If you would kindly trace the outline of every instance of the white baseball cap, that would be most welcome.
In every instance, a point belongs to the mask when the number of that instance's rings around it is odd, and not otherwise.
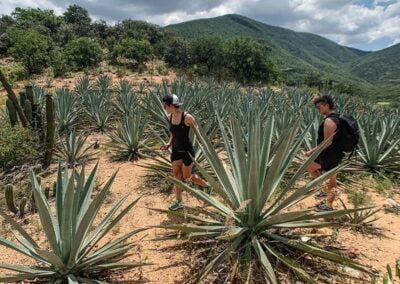
[[[171,94],[172,100],[172,104],[176,106],[177,106],[181,105],[181,102],[180,104],[179,99],[177,95],[173,94]]]

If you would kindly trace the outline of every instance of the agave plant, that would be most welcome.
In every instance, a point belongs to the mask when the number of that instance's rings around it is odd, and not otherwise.
[[[400,129],[400,120],[395,118],[386,118],[382,117],[378,119],[370,118],[359,121],[360,135],[359,155],[354,163],[354,167],[352,169],[371,172],[380,174],[385,173],[389,173],[400,174],[400,139],[399,135]]]
[[[59,158],[66,163],[71,167],[75,167],[80,164],[84,164],[89,161],[93,159],[94,152],[90,150],[93,146],[92,144],[88,145],[84,145],[87,139],[87,136],[83,134],[77,135],[75,129],[68,134],[64,138],[61,142],[61,144],[55,152],[55,156]]]
[[[142,152],[145,148],[144,149],[144,145],[149,145],[151,139],[146,139],[144,136],[144,132],[146,124],[140,111],[136,111],[136,112],[128,116],[124,117],[120,124],[117,126],[116,130],[109,135],[110,140],[108,143],[112,153],[117,157],[122,158],[127,158],[128,160],[135,159],[142,157]]]
[[[122,117],[131,115],[136,109],[139,105],[139,101],[135,94],[133,93],[133,89],[132,85],[129,81],[125,80],[121,80],[119,84],[119,90],[118,95],[115,102],[114,101],[114,106],[116,110]]]
[[[307,125],[305,124],[303,124],[303,129],[309,129],[308,133],[304,141],[305,148],[308,150],[310,150],[317,146],[318,132],[319,127],[321,123],[321,119],[318,117],[314,116],[314,118],[311,123]]]
[[[76,98],[73,93],[69,91],[70,90],[66,88],[56,89],[56,95],[54,99],[55,107],[55,115],[60,133],[69,132],[74,128],[77,122],[79,111],[76,104]]]
[[[345,215],[340,218],[340,222],[356,225],[367,225],[372,223],[378,220],[379,218],[375,216],[375,217],[371,219],[369,218],[373,216],[381,210],[380,208],[374,210],[374,209],[370,208],[370,209],[363,211],[353,212]],[[348,208],[345,204],[340,198],[339,200],[345,210],[349,209]]]
[[[95,90],[101,93],[111,93],[112,91],[113,86],[111,77],[108,75],[100,75],[96,80],[93,87]]]
[[[94,91],[89,93],[85,101],[86,112],[94,122],[97,130],[104,132],[111,117],[110,106],[111,102],[111,98],[109,93],[105,93]]]
[[[33,92],[33,98],[34,104],[39,105],[41,109],[44,106],[45,102],[46,91],[44,88],[37,86],[33,86],[32,90]]]
[[[232,119],[227,131],[220,121],[220,130],[222,134],[229,163],[225,165],[202,129],[196,130],[202,148],[217,178],[212,178],[202,167],[197,164],[199,170],[212,186],[219,198],[210,196],[176,179],[166,176],[177,185],[205,203],[207,207],[200,209],[201,215],[182,213],[190,223],[167,225],[161,227],[175,231],[175,236],[187,237],[192,239],[199,238],[214,240],[219,246],[218,253],[212,254],[198,276],[198,281],[203,279],[221,264],[232,263],[230,276],[234,278],[240,275],[247,275],[247,280],[240,280],[250,283],[256,271],[262,270],[266,283],[278,283],[276,272],[279,262],[308,283],[315,283],[325,277],[303,265],[297,258],[301,255],[310,255],[314,261],[326,260],[369,273],[363,266],[332,251],[327,250],[315,244],[304,243],[293,230],[308,228],[320,228],[334,225],[334,222],[325,221],[324,218],[339,217],[349,213],[364,210],[361,208],[328,212],[315,212],[311,209],[297,210],[294,206],[317,191],[317,186],[339,171],[339,166],[296,190],[294,186],[310,164],[323,149],[324,143],[317,150],[286,182],[282,181],[293,159],[299,151],[306,132],[298,135],[299,123],[296,123],[286,131],[273,147],[272,140],[275,124],[273,117],[268,119],[266,127],[262,127],[259,113],[249,117],[248,141],[246,144],[236,119]]]
[[[0,264],[0,268],[18,272],[18,274],[0,276],[0,282],[15,282],[35,279],[49,283],[96,283],[96,279],[102,274],[115,270],[134,268],[145,264],[138,262],[121,262],[127,252],[135,246],[127,240],[144,229],[136,229],[118,238],[102,244],[100,242],[132,208],[140,199],[136,199],[120,211],[127,196],[119,201],[95,227],[94,223],[115,178],[115,172],[109,180],[95,197],[91,199],[95,183],[97,164],[86,180],[83,168],[81,172],[73,171],[69,177],[67,169],[63,172],[60,166],[58,169],[55,207],[54,214],[35,175],[32,170],[32,188],[42,227],[48,243],[48,248],[42,247],[12,218],[0,210],[0,214],[10,226],[19,243],[12,242],[0,236],[0,244],[12,250],[36,261],[36,265],[24,265]]]
[[[75,94],[76,92],[78,96],[82,98],[82,99],[84,102],[86,97],[87,97],[91,90],[91,86],[89,77],[85,76],[84,76],[77,78],[77,81],[75,89]]]

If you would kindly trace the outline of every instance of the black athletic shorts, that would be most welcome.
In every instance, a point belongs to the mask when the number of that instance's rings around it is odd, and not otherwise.
[[[316,158],[315,163],[321,164],[321,169],[324,171],[328,171],[334,168],[340,164],[341,163],[344,156],[343,152],[323,152]]]
[[[190,166],[193,162],[193,160],[190,155],[192,155],[194,158],[194,152],[193,150],[185,151],[174,151],[173,149],[171,156],[171,162],[173,162],[178,160],[182,160],[184,165],[186,166]]]

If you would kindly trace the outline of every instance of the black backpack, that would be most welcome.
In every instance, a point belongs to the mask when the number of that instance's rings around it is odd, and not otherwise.
[[[339,133],[337,133],[339,137],[338,142],[342,151],[348,153],[353,153],[357,148],[359,141],[360,137],[359,133],[359,129],[357,121],[353,116],[347,115],[339,115]]]

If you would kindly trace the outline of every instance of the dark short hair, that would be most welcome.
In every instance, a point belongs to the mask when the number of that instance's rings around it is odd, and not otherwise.
[[[334,107],[334,102],[331,96],[327,95],[322,95],[324,96],[319,96],[313,100],[314,105],[317,105],[319,103],[328,104],[331,110],[332,109],[333,111]]]
[[[179,108],[179,105],[174,105],[173,102],[173,96],[170,94],[166,95],[165,95],[162,100],[162,102],[169,106],[173,105],[174,107]]]

